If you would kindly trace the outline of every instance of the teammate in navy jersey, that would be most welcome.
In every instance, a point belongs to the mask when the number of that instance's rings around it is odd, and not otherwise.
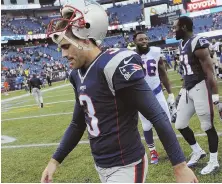
[[[152,122],[156,130],[173,166],[177,182],[197,182],[197,179],[191,170],[187,167],[184,156],[167,116],[155,98],[151,90],[144,79],[144,73],[140,56],[133,51],[125,49],[110,49],[102,53],[99,47],[106,34],[108,27],[108,19],[106,14],[100,5],[92,1],[88,2],[79,7],[82,1],[78,0],[76,4],[65,5],[61,11],[63,18],[52,20],[48,28],[48,34],[62,49],[62,55],[68,59],[74,69],[71,73],[70,80],[74,88],[76,100],[75,107],[72,120],[63,137],[61,143],[52,157],[42,175],[41,182],[52,182],[52,177],[58,166],[75,147],[80,140],[87,127],[92,154],[95,161],[95,167],[102,182],[120,183],[125,182],[131,183],[136,182],[145,182],[148,162],[144,147],[141,141],[137,126],[138,122],[138,110],[148,119]]]
[[[185,140],[189,143],[193,151],[191,158],[188,163],[188,166],[193,166],[202,158],[206,156],[205,152],[199,145],[195,139],[193,131],[189,127],[189,121],[192,116],[196,113],[200,121],[202,130],[206,132],[208,139],[209,148],[210,154],[210,160],[207,165],[201,170],[201,174],[205,175],[213,172],[219,168],[218,158],[218,136],[213,123],[213,103],[220,109],[222,105],[219,101],[219,97],[217,83],[214,77],[213,69],[212,65],[213,65],[209,50],[209,43],[207,39],[203,37],[193,35],[193,24],[192,20],[188,17],[184,16],[179,18],[174,25],[177,40],[182,39],[179,45],[180,61],[183,67],[184,71],[184,87],[177,109],[177,117],[176,121],[175,126],[180,132],[183,136]]]

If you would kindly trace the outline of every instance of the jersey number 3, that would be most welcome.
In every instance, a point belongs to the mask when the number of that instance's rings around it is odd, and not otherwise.
[[[88,116],[91,120],[89,124],[87,123],[88,132],[93,136],[97,137],[100,133],[100,131],[98,127],[98,120],[95,116],[95,112],[96,114],[92,101],[89,96],[85,95],[80,95],[79,97],[80,105],[83,106],[84,106],[84,101],[86,104],[87,108],[87,112]]]

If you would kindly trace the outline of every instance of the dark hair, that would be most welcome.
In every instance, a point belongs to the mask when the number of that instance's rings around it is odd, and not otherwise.
[[[183,16],[178,19],[179,25],[181,27],[185,25],[187,29],[187,30],[192,32],[193,30],[193,22],[191,18],[186,16]]]
[[[143,34],[147,34],[145,32],[139,31],[141,32],[136,32],[133,36],[133,40],[135,40],[138,35]]]

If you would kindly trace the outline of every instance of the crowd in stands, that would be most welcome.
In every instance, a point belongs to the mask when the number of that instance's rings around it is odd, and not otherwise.
[[[1,71],[2,81],[3,83],[6,79],[9,84],[11,90],[17,89],[21,89],[23,84],[25,80],[29,79],[34,73],[39,75],[39,77],[46,78],[46,75],[50,75],[51,79],[54,80],[64,78],[64,72],[68,71],[70,67],[67,60],[61,58],[60,50],[54,45],[49,45],[46,43],[41,44],[30,46],[21,47],[9,46],[5,45],[2,47],[1,62]]]
[[[106,11],[109,18],[109,24],[111,25],[115,25],[128,23],[133,22],[141,22],[144,18],[141,4],[137,2],[134,3],[126,5],[119,4],[112,7],[113,8],[108,8]]]
[[[218,13],[210,14],[192,18],[194,22],[194,32],[195,34],[199,33],[212,31],[222,29],[222,11]],[[163,24],[160,26],[152,26],[151,28],[143,30],[146,32],[149,39],[151,41],[165,40],[167,39],[174,38],[175,36],[172,29],[172,25],[167,25]],[[128,40],[126,40],[122,33],[111,37],[107,37],[104,42],[104,46],[107,46],[114,47],[120,44],[125,45],[127,45],[133,41],[132,38],[133,33],[129,33],[128,36]]]
[[[30,34],[34,34],[45,33],[47,25],[52,18],[52,15],[36,17],[26,17],[8,18],[4,15],[1,16],[2,20],[1,24],[2,26],[2,35],[9,35]],[[142,11],[141,4],[137,3],[132,4],[124,5],[117,5],[107,9],[107,14],[109,17],[109,21],[110,25],[114,25],[127,23],[132,22],[139,22],[143,20],[143,16]],[[215,13],[201,16],[193,18],[194,24],[194,32],[197,33],[216,30],[218,29],[222,29],[222,12],[218,12],[220,13]],[[150,40],[154,41],[159,40],[163,40],[174,37],[172,30],[172,25],[165,25],[163,24],[160,26],[151,27],[151,28],[147,30],[147,34]]]
[[[38,42],[33,45],[28,43],[24,46],[19,47],[3,45],[2,50],[2,74],[3,78],[13,78],[18,89],[24,76],[29,77],[32,73],[37,73],[41,76],[49,72],[55,76],[59,75],[57,72],[67,71],[69,67],[67,60],[61,58],[61,54],[59,48],[55,45],[50,45],[46,43],[39,44]],[[20,35],[45,33],[47,26],[51,19],[59,16],[58,12],[51,12],[46,16],[40,16],[36,17],[32,16],[23,16],[10,18],[5,15],[1,15],[1,26],[2,36]],[[140,3],[132,3],[134,4],[122,5],[116,5],[106,10],[109,18],[109,24],[114,25],[135,22],[140,22],[144,20],[142,7]],[[102,48],[105,49],[109,47],[124,48],[134,49],[135,46],[132,38],[135,31],[116,31],[114,34],[113,31],[108,31],[108,35],[105,39]],[[222,12],[205,15],[192,18],[194,23],[194,33],[204,32],[222,29]],[[147,34],[150,41],[166,40],[175,36],[172,30],[172,25],[161,24],[163,25],[143,29]]]
[[[41,17],[35,18],[37,17],[27,17],[11,18],[7,18],[6,15],[2,15],[1,18],[2,21],[1,22],[2,35],[19,35],[36,34],[45,33],[47,25],[43,23]]]

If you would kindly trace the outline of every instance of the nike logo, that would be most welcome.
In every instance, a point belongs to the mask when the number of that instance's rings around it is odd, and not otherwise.
[[[133,57],[133,56],[127,60],[124,60],[124,64],[128,64]]]

